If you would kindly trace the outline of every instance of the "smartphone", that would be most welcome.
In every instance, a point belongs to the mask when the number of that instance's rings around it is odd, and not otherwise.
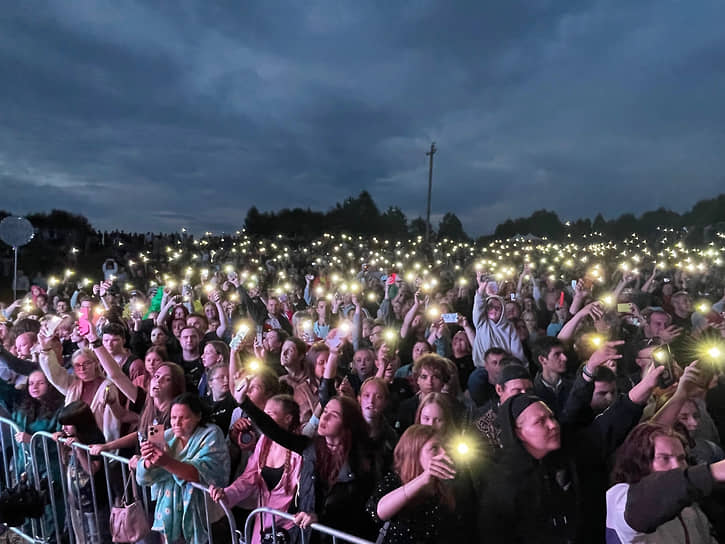
[[[715,369],[713,367],[713,362],[700,360],[698,361],[696,366],[700,372],[700,384],[703,388],[708,389],[713,377],[715,373]]]
[[[708,323],[714,325],[719,325],[725,321],[725,317],[720,313],[715,312],[717,311],[711,311],[705,316]]]
[[[667,277],[666,277],[664,278],[663,279],[664,283],[670,283],[671,281],[671,279]]]
[[[78,323],[78,331],[81,336],[85,336],[90,333],[91,329],[91,310],[90,306],[82,305],[80,311],[80,315]]]
[[[239,346],[244,339],[249,330],[247,326],[243,325],[239,327],[238,331],[230,341],[230,348],[235,350]]]
[[[441,315],[442,318],[444,323],[457,323],[458,319],[458,314],[456,313],[445,313]]]
[[[675,383],[675,378],[672,366],[672,355],[669,346],[665,345],[657,348],[651,352],[655,367],[660,366],[666,367],[665,369],[658,379],[658,386],[662,389],[666,389]]]
[[[618,303],[617,306],[617,312],[620,313],[630,313],[632,312],[632,308],[630,303]]]
[[[164,426],[159,424],[157,425],[150,425],[148,428],[148,441],[160,447],[165,448],[166,446],[164,435]]]
[[[263,327],[261,326],[257,326],[256,329],[256,342],[261,345],[263,338]]]
[[[576,290],[577,282],[577,280],[571,280],[571,288],[574,290]]]
[[[517,296],[516,293],[510,293],[510,297],[509,295],[510,301],[515,302],[517,300]]]
[[[585,290],[591,290],[593,286],[594,282],[594,280],[590,278],[586,277],[582,278],[582,283]]]
[[[48,337],[52,337],[60,324],[62,323],[62,318],[52,315],[45,321],[44,329],[45,327],[45,335]]]

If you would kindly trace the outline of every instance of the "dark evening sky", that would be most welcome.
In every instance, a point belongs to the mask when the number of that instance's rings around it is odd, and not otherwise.
[[[663,206],[682,212],[699,199],[715,196],[725,188],[725,32],[725,3],[718,1],[429,1],[186,1],[164,2],[59,1],[6,3],[0,16],[0,208],[20,214],[59,208],[85,214],[95,227],[140,230],[236,230],[252,204],[263,210],[300,206],[323,209],[366,188],[381,208],[398,204],[411,218],[425,213],[427,166],[425,152],[433,139],[437,145],[433,198],[434,219],[454,210],[470,234],[488,234],[498,222],[546,207],[566,218],[639,212]]]

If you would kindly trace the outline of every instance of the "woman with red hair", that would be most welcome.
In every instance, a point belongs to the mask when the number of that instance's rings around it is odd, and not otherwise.
[[[452,486],[445,484],[456,476],[456,469],[445,448],[444,439],[433,426],[416,424],[409,427],[402,436],[394,451],[394,471],[385,476],[368,502],[366,510],[379,525],[385,523],[383,542],[387,544],[430,543],[465,541],[464,533],[471,534],[475,526],[461,523],[455,512],[464,508],[457,508]]]

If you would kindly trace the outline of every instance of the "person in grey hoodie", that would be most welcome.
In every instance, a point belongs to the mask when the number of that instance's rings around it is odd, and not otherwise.
[[[527,359],[523,349],[521,341],[514,326],[507,319],[504,311],[504,300],[496,294],[497,290],[495,282],[491,281],[489,277],[480,272],[477,275],[478,288],[474,297],[473,312],[473,322],[476,332],[473,350],[473,363],[478,367],[484,367],[484,355],[489,348],[496,347],[503,349],[527,364]]]

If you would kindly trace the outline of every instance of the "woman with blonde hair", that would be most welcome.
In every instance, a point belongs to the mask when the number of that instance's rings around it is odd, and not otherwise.
[[[431,392],[422,397],[415,416],[415,424],[434,427],[433,428],[444,437],[450,436],[454,430],[454,420],[453,411],[450,399],[447,394]]]
[[[85,348],[77,350],[71,358],[74,374],[69,374],[59,362],[53,349],[48,347],[50,339],[40,336],[41,350],[38,363],[51,384],[64,396],[66,405],[77,400],[81,400],[88,404],[98,426],[102,431],[107,442],[120,438],[122,424],[135,419],[134,414],[130,414],[121,404],[119,392],[113,382],[105,377],[96,355],[92,350]]]

